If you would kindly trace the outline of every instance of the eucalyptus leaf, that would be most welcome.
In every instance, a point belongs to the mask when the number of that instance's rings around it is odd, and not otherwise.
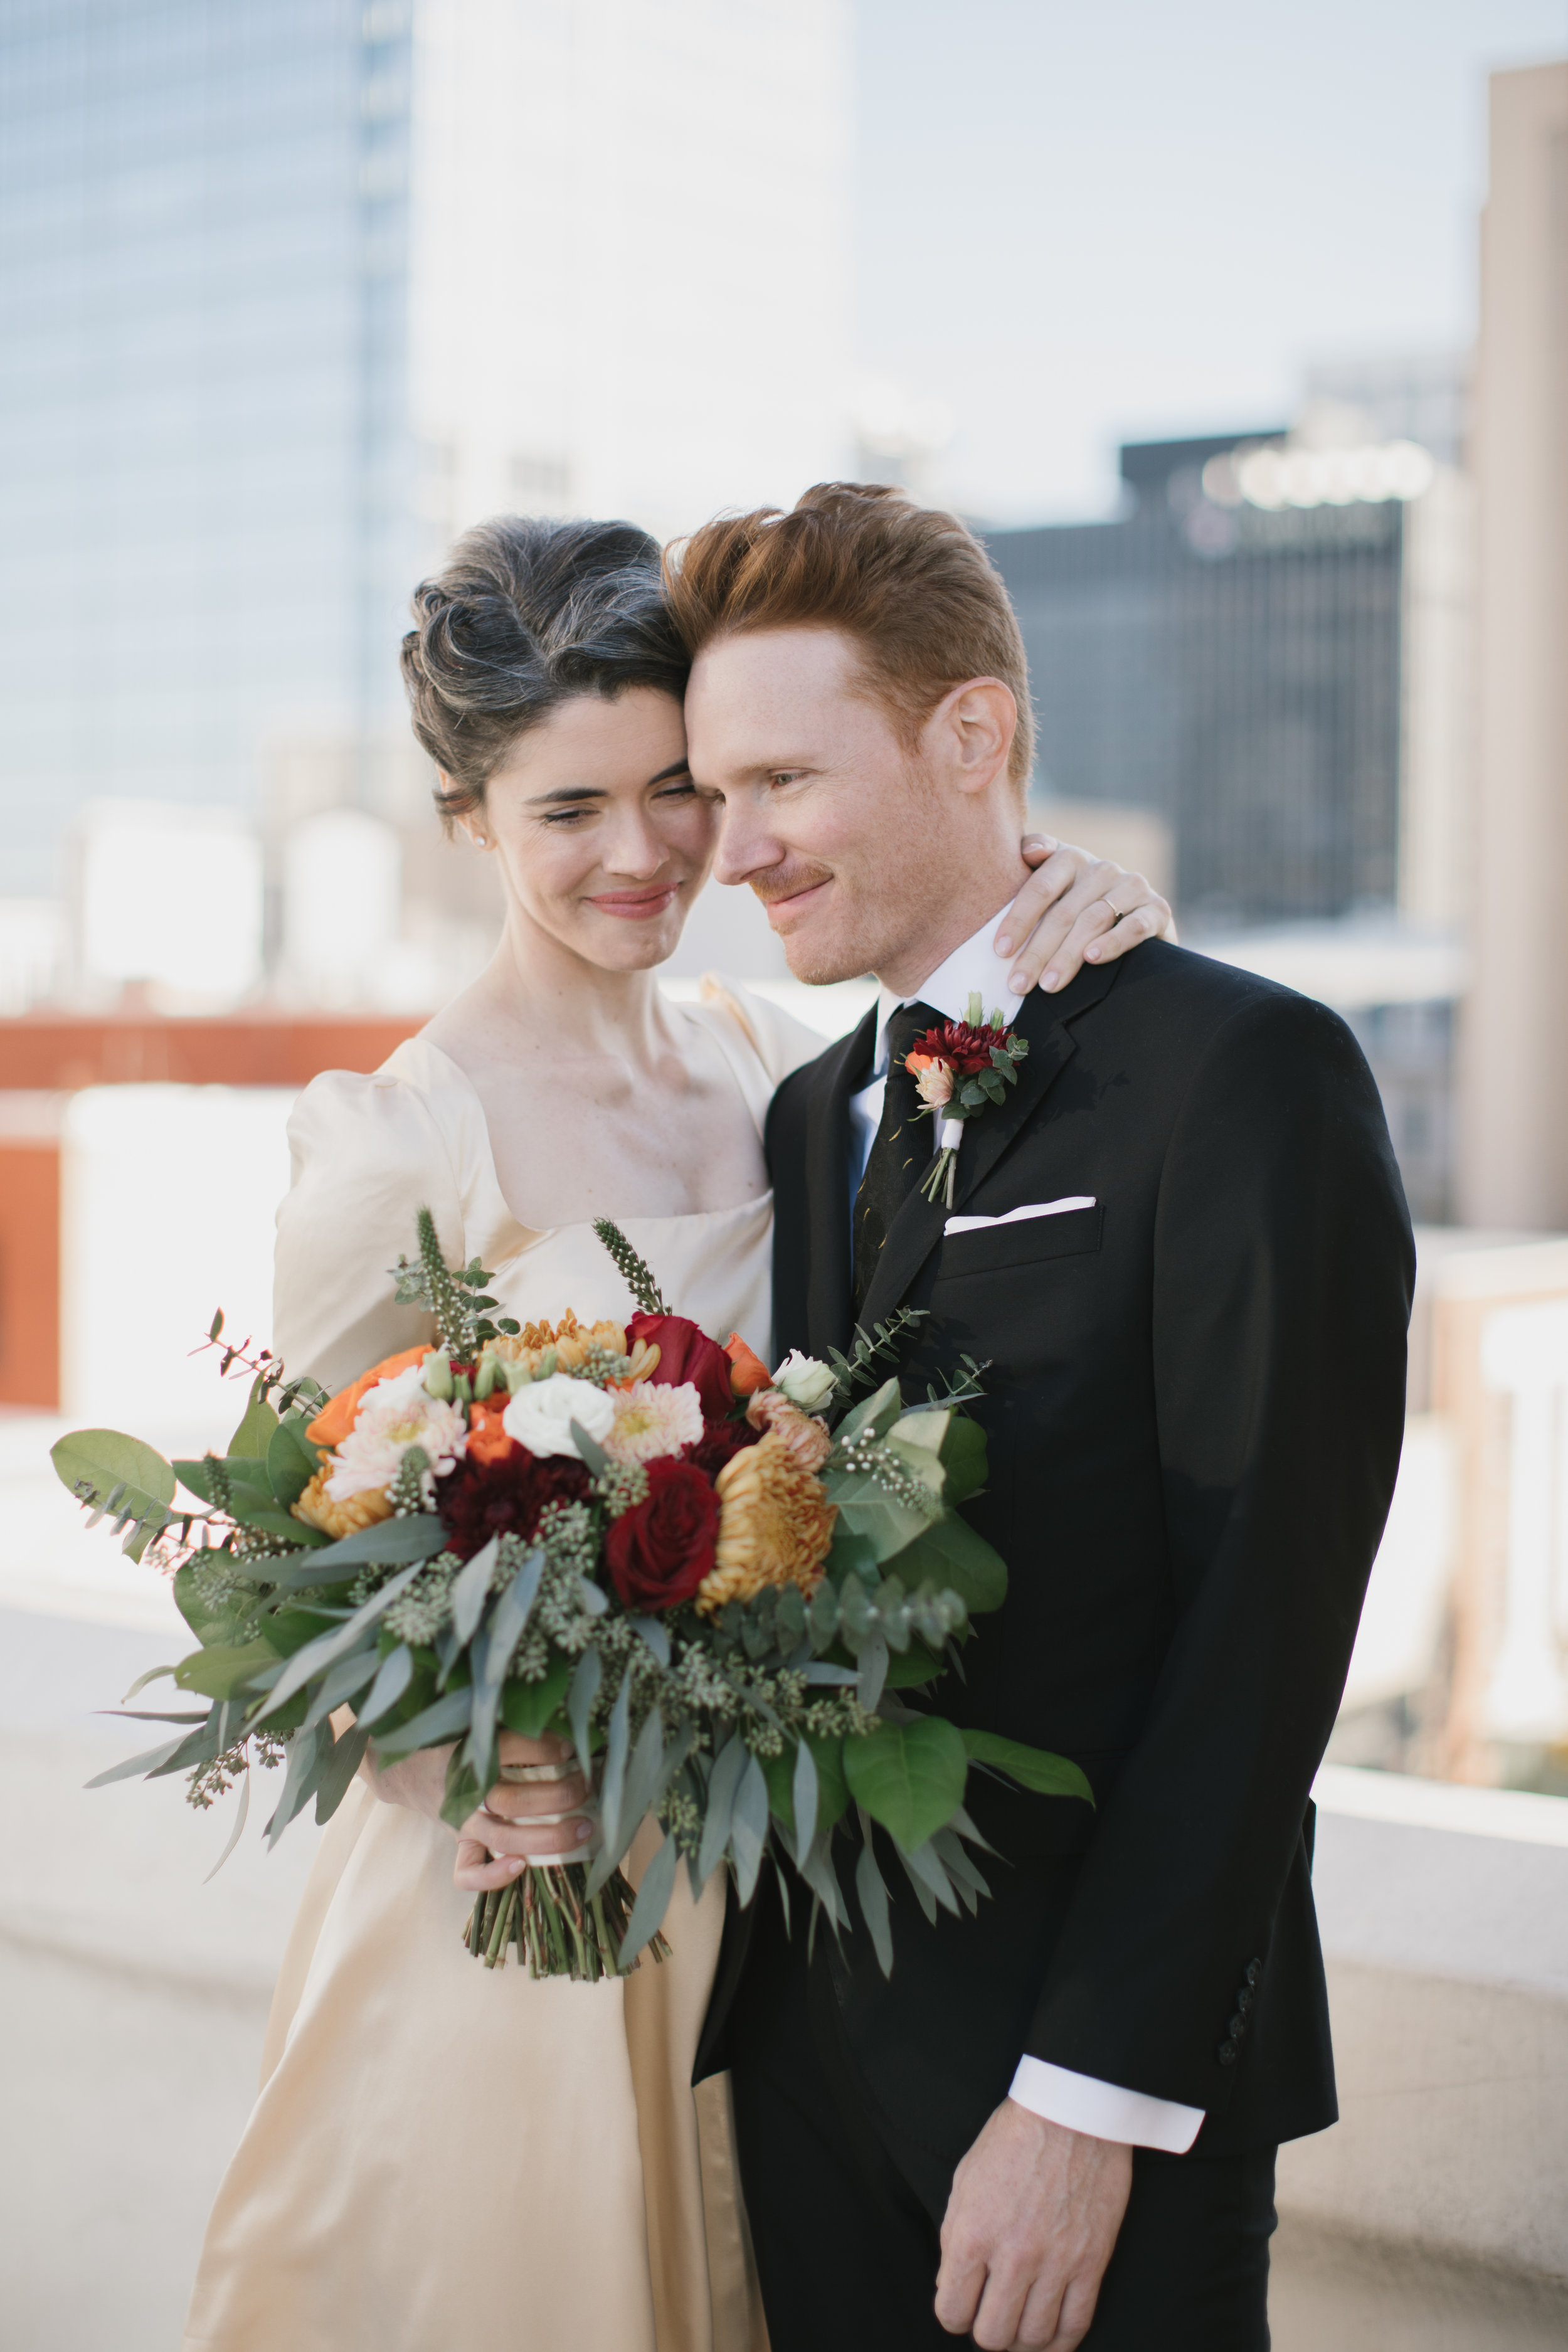
[[[640,1729],[626,1769],[619,1810],[619,1842],[624,1851],[630,1845],[649,1810],[664,1773],[665,1744],[660,1713],[657,1706],[651,1708]]]
[[[856,1889],[863,1917],[870,1934],[876,1957],[885,1978],[891,1976],[893,1958],[888,1893],[875,1857],[869,1823],[862,1822],[864,1842],[855,1872]]]
[[[581,1460],[594,1477],[602,1477],[610,1465],[610,1458],[601,1444],[576,1421],[573,1420],[569,1424],[570,1433]]]
[[[818,1808],[819,1785],[816,1761],[810,1741],[803,1738],[797,1748],[792,1785],[793,1816],[792,1825],[797,1855],[808,1851],[815,1838]]]
[[[346,1622],[301,1648],[289,1658],[258,1720],[264,1720],[318,1675],[357,1646],[363,1631],[383,1615],[422,1569],[423,1560],[416,1560],[368,1599]]]
[[[973,1616],[994,1612],[1002,1606],[1007,1591],[1007,1569],[998,1553],[961,1517],[954,1512],[926,1527],[908,1548],[887,1563],[895,1569],[908,1590],[924,1583],[956,1592]]]
[[[269,1848],[275,1846],[287,1826],[314,1794],[326,1763],[335,1744],[330,1725],[322,1722],[308,1731],[302,1727],[291,1735],[287,1743],[288,1765],[282,1795],[266,1829]]]
[[[412,1652],[406,1643],[401,1643],[383,1660],[363,1705],[357,1710],[360,1723],[372,1727],[394,1708],[405,1693],[413,1678],[415,1668]]]
[[[510,1681],[503,1685],[500,1705],[500,1719],[505,1727],[528,1738],[540,1738],[561,1710],[565,1700],[572,1670],[568,1660],[556,1656],[544,1676],[536,1682]]]
[[[639,1614],[629,1621],[633,1628],[659,1664],[666,1667],[669,1666],[671,1654],[668,1632],[657,1618]]]
[[[305,1435],[305,1417],[289,1413],[279,1423],[268,1444],[266,1457],[267,1475],[276,1501],[286,1508],[295,1503],[316,1474],[321,1457],[319,1451]]]
[[[754,1892],[765,1850],[770,1810],[766,1782],[757,1758],[749,1753],[736,1790],[729,1845],[735,1860],[739,1900],[742,1907],[749,1904]]]
[[[279,1425],[279,1415],[254,1385],[245,1413],[229,1444],[227,1451],[230,1455],[257,1459],[265,1464],[271,1440]]]
[[[316,1822],[323,1826],[337,1810],[357,1773],[371,1735],[362,1723],[349,1727],[336,1741],[321,1771],[316,1792]]]
[[[621,1805],[628,1750],[631,1671],[628,1665],[610,1715],[600,1788],[602,1844],[586,1884],[590,1896],[606,1884],[630,1840],[621,1838]]]
[[[858,1654],[858,1702],[867,1713],[875,1713],[881,1697],[889,1669],[889,1652],[887,1635],[879,1628],[868,1633]]]
[[[452,1615],[459,1643],[467,1644],[472,1638],[482,1615],[499,1551],[499,1538],[492,1537],[465,1565],[451,1589]]]
[[[918,1718],[902,1726],[887,1726],[875,1736],[846,1742],[843,1760],[847,1781],[854,1800],[909,1851],[924,1843],[938,1829],[948,1824],[963,1801],[968,1766],[963,1738],[954,1727],[940,1718]]]
[[[100,1515],[109,1509],[109,1496],[119,1488],[116,1513],[151,1523],[144,1534],[132,1535],[126,1548],[137,1544],[136,1558],[153,1534],[173,1516],[167,1508],[175,1496],[175,1475],[170,1464],[152,1447],[129,1435],[109,1430],[81,1430],[63,1435],[49,1451],[53,1467],[68,1491]]]
[[[258,1638],[241,1645],[208,1645],[185,1659],[174,1669],[174,1678],[178,1687],[220,1700],[227,1699],[247,1686],[256,1672],[278,1662],[279,1653],[268,1641]]]
[[[470,1685],[449,1691],[411,1719],[374,1738],[377,1758],[392,1760],[427,1748],[442,1746],[468,1728],[474,1697]]]
[[[176,1668],[171,1664],[148,1669],[138,1676],[123,1696],[122,1706],[153,1682],[174,1675]]]
[[[593,1769],[590,1732],[592,1710],[602,1681],[602,1663],[598,1651],[590,1645],[582,1652],[574,1671],[566,1705],[575,1751],[584,1776],[592,1782]]]
[[[864,1435],[883,1436],[898,1419],[902,1410],[902,1399],[897,1378],[890,1378],[847,1413],[834,1433],[836,1445],[847,1445]]]
[[[1095,1806],[1092,1786],[1079,1767],[1063,1757],[984,1730],[964,1729],[960,1737],[969,1757],[1003,1772],[1034,1793],[1079,1799]]]
[[[312,1539],[322,1545],[310,1559],[292,1569],[279,1569],[272,1580],[285,1588],[347,1581],[366,1566],[390,1567],[423,1562],[444,1549],[447,1538],[442,1523],[435,1516],[422,1513],[376,1522],[349,1537],[332,1542],[297,1521],[291,1521],[297,1540],[303,1542]]]
[[[311,1727],[355,1696],[378,1675],[381,1660],[374,1636],[366,1648],[339,1661],[327,1673],[305,1716],[303,1727]]]
[[[185,1735],[182,1734],[153,1749],[139,1754],[96,1775],[84,1785],[88,1790],[100,1788],[140,1773],[151,1775],[153,1771],[166,1764],[185,1743]]]
[[[959,1907],[957,1898],[945,1868],[935,1850],[934,1840],[912,1849],[897,1848],[901,1863],[917,1890],[923,1886],[938,1905],[956,1916]]]
[[[251,1767],[248,1760],[241,1780],[238,1806],[230,1833],[217,1860],[203,1883],[209,1884],[217,1875],[238,1844],[247,1819],[251,1790]]]
[[[984,1488],[988,1478],[987,1439],[980,1423],[966,1414],[953,1411],[941,1449],[941,1458],[945,1475],[944,1497],[950,1506],[957,1506]]]
[[[729,1847],[736,1793],[750,1754],[739,1735],[733,1732],[715,1758],[708,1783],[704,1822],[698,1854],[698,1877],[705,1886]]]
[[[537,1549],[528,1556],[496,1604],[485,1641],[482,1671],[476,1675],[476,1692],[468,1749],[470,1761],[482,1786],[492,1786],[497,1764],[497,1723],[505,1677],[526,1626],[540,1588],[545,1564],[544,1550]]]
[[[617,1968],[624,1972],[661,1926],[674,1889],[679,1856],[675,1841],[667,1835],[644,1873],[617,1957]]]

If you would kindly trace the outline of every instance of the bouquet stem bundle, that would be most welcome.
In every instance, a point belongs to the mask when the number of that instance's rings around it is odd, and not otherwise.
[[[557,1865],[527,1865],[511,1885],[478,1895],[463,1938],[468,1950],[489,1969],[504,1965],[513,1947],[532,1978],[561,1976],[587,1983],[622,1973],[619,1958],[635,1901],[633,1890],[618,1867],[598,1893],[588,1894],[589,1865],[569,1861]],[[662,1960],[669,1948],[661,1932],[649,1939],[653,1958]]]

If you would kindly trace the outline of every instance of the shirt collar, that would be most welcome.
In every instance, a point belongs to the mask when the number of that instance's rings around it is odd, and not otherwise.
[[[971,938],[952,952],[919,987],[900,994],[884,986],[879,992],[873,1077],[885,1076],[889,1065],[887,1027],[890,1013],[900,1005],[917,1002],[929,1004],[949,1021],[961,1022],[966,1018],[970,995],[980,994],[986,1017],[997,1007],[1010,1024],[1024,1001],[1007,984],[1015,960],[998,958],[991,942],[1004,909],[999,908]]]

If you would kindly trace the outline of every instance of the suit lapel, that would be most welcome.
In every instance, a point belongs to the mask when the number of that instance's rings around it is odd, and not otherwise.
[[[810,1351],[825,1359],[830,1346],[847,1350],[853,1329],[853,1288],[848,1103],[868,1076],[877,1025],[875,1004],[857,1029],[822,1057],[813,1082],[806,1118],[806,1184],[808,1207],[807,1323]]]
[[[954,1208],[960,1209],[1031,1118],[1077,1048],[1069,1023],[1102,997],[1117,978],[1118,965],[1085,967],[1060,996],[1049,997],[1036,990],[1025,1000],[1014,1024],[1028,1039],[1029,1052],[1020,1069],[1018,1082],[1001,1105],[992,1105],[968,1124],[957,1161]],[[867,1329],[890,1315],[901,1302],[942,1235],[947,1211],[944,1201],[927,1201],[917,1189],[905,1202],[891,1223],[860,1318]]]

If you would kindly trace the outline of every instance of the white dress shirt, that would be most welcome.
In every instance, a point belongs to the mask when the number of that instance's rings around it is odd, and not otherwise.
[[[1009,2091],[1013,2099],[1049,2121],[1089,2136],[1181,2155],[1190,2148],[1204,2120],[1205,2110],[1160,2099],[1024,2054],[1020,2059]],[[951,1021],[964,1021],[971,994],[981,995],[986,1018],[998,1007],[1005,1022],[1012,1022],[1023,1000],[1007,986],[1014,959],[999,959],[991,942],[1001,918],[1000,908],[985,925],[942,962],[921,985],[900,994],[884,986],[879,994],[872,1079],[851,1098],[851,1186],[857,1192],[881,1117],[889,1064],[888,1021],[900,1005],[920,1001]],[[936,1120],[932,1118],[932,1150],[936,1147]]]

